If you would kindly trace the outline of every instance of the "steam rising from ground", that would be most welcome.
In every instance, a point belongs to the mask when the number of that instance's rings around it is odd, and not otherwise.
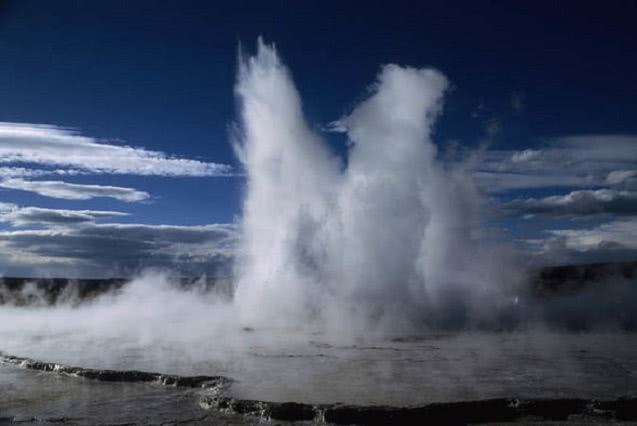
[[[281,62],[274,47],[259,42],[256,56],[241,59],[236,91],[242,106],[242,130],[235,147],[246,169],[248,181],[243,214],[242,243],[240,247],[235,301],[243,319],[254,324],[312,324],[326,329],[351,327],[351,331],[404,332],[417,330],[451,320],[470,321],[491,321],[494,304],[508,303],[509,297],[503,289],[515,286],[514,275],[508,276],[494,262],[506,262],[480,235],[483,201],[469,175],[461,167],[444,165],[437,160],[436,146],[432,142],[432,132],[448,83],[444,75],[433,69],[420,69],[390,65],[382,67],[369,96],[335,126],[346,131],[350,144],[344,166],[327,145],[305,122],[301,100],[287,69]]]
[[[149,270],[120,287],[91,299],[82,301],[66,298],[55,305],[47,306],[47,295],[44,290],[27,286],[28,296],[41,298],[40,303],[32,299],[30,306],[0,305],[0,351],[89,367],[105,368],[161,370],[184,374],[201,373],[199,366],[203,363],[215,363],[217,371],[223,373],[225,365],[236,351],[245,351],[248,346],[279,345],[277,333],[250,333],[243,331],[233,307],[227,300],[228,295],[207,287],[204,281],[185,287],[176,284],[178,280],[165,271]],[[291,343],[295,341],[295,336],[287,336]]]

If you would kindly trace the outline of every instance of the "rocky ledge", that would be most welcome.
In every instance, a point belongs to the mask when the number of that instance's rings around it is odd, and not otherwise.
[[[592,423],[637,420],[637,398],[621,398],[616,400],[604,401],[581,399],[537,399],[533,400],[497,399],[459,402],[437,403],[414,407],[362,406],[335,404],[316,405],[290,402],[272,402],[235,399],[220,395],[202,397],[201,403],[202,407],[278,421],[308,421],[338,425],[385,425],[390,424],[411,425],[434,424],[460,425],[499,422],[562,421]]]
[[[93,369],[39,361],[28,358],[10,355],[0,352],[0,363],[8,364],[23,368],[78,377],[105,382],[140,383],[153,383],[166,386],[193,388],[211,388],[215,389],[230,383],[231,380],[222,376],[183,376],[150,372],[131,370],[123,370]]]
[[[525,400],[509,398],[439,403],[435,403],[419,406],[398,407],[390,406],[362,406],[339,404],[310,404],[294,402],[275,402],[238,399],[227,396],[224,392],[233,379],[221,376],[182,376],[131,370],[127,371],[92,369],[40,361],[11,355],[0,352],[0,362],[18,367],[106,382],[146,383],[167,386],[204,389],[199,404],[204,408],[254,417],[255,421],[268,420],[293,422],[299,421],[339,425],[377,425],[396,424],[405,425],[438,424],[459,425],[498,422],[566,421],[578,423],[587,423],[625,421],[637,421],[637,397],[627,397],[611,400],[577,399],[535,399]]]

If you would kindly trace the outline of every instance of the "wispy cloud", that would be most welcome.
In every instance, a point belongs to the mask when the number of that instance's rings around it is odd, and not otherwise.
[[[606,178],[606,183],[610,185],[623,185],[637,188],[637,170],[617,170],[609,173]]]
[[[0,167],[0,178],[28,178],[39,177],[49,175],[76,176],[75,175],[87,174],[89,172],[75,169],[34,169],[22,167]]]
[[[619,186],[624,189],[637,185],[637,135],[580,135],[552,139],[543,147],[519,151],[511,150],[492,150],[484,152],[476,174],[477,179],[487,191],[496,192],[526,188],[557,187],[587,188],[604,187],[610,185]]]
[[[5,213],[9,211],[13,210],[18,207],[16,205],[12,203],[0,202],[0,214]]]
[[[525,93],[521,92],[516,92],[512,94],[511,99],[511,107],[514,113],[520,114],[524,111],[525,107],[525,97],[526,99]]]
[[[13,227],[32,226],[39,226],[50,227],[65,226],[91,223],[98,219],[105,218],[128,216],[127,213],[111,211],[77,210],[53,209],[34,207],[19,207],[15,205],[7,203],[0,203],[0,222],[9,222]]]
[[[132,188],[112,186],[95,185],[75,184],[59,181],[30,181],[19,179],[7,179],[0,182],[0,187],[5,188],[33,192],[43,196],[54,198],[74,200],[86,200],[99,197],[107,197],[129,202],[134,202],[148,199],[151,196],[147,192],[136,190]]]
[[[216,176],[229,174],[232,168],[228,165],[174,157],[162,152],[122,145],[116,145],[82,135],[75,131],[55,126],[13,123],[0,123],[0,164],[12,165],[14,172],[25,164],[37,165],[43,167],[61,167],[96,173],[172,176]]]
[[[540,215],[547,216],[573,216],[577,217],[603,214],[624,215],[637,215],[637,192],[629,191],[622,191],[611,189],[600,189],[598,190],[581,190],[573,191],[565,195],[559,195],[542,198],[519,199],[504,204],[502,208],[508,214],[518,216]]]

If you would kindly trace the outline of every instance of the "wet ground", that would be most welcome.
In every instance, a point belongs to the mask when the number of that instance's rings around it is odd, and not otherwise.
[[[217,342],[218,352],[211,351],[209,360],[201,360],[201,352],[188,348],[176,348],[154,351],[131,343],[113,346],[110,352],[101,358],[88,348],[83,352],[61,344],[56,352],[50,342],[60,337],[40,336],[39,345],[30,343],[2,349],[13,354],[84,367],[134,369],[185,375],[223,375],[233,382],[224,387],[221,405],[217,390],[198,387],[163,386],[157,383],[102,382],[72,375],[21,368],[19,363],[0,363],[0,417],[6,422],[64,422],[78,424],[158,424],[165,423],[252,424],[273,407],[252,403],[258,401],[304,403],[315,414],[325,415],[325,404],[341,403],[359,408],[372,406],[421,407],[431,403],[493,400],[492,421],[502,418],[520,419],[518,401],[580,399],[569,408],[576,417],[593,411],[588,400],[611,400],[637,394],[637,335],[622,333],[597,333],[575,334],[539,332],[511,333],[460,333],[340,344],[323,340],[319,334],[306,341],[296,336],[260,339],[256,330],[245,340],[243,349]],[[402,410],[405,421],[422,412]],[[343,416],[343,408],[335,412],[330,404],[330,416]],[[283,408],[305,409],[301,406]],[[378,419],[383,413],[371,416]],[[105,347],[96,341],[96,347]]]

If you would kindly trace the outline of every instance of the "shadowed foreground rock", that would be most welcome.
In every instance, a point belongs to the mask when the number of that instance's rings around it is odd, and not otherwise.
[[[542,421],[602,422],[617,421],[637,421],[637,398],[626,398],[610,401],[601,401],[581,399],[539,399],[535,400],[495,399],[476,401],[437,403],[414,407],[366,406],[331,404],[314,405],[288,402],[284,403],[234,399],[218,395],[202,397],[201,404],[206,409],[217,409],[276,421],[312,421],[338,425],[411,425],[434,424],[459,425],[501,422]]]

